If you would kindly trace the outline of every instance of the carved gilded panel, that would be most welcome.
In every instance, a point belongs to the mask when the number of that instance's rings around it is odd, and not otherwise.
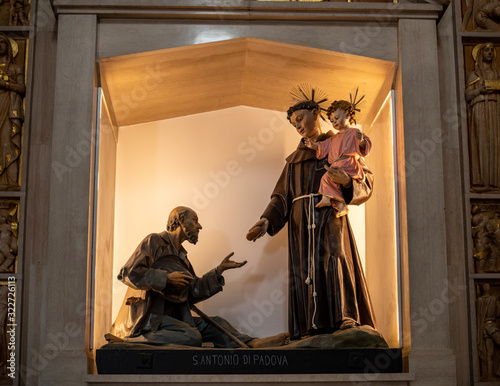
[[[465,95],[468,107],[467,133],[468,139],[471,190],[475,192],[500,192],[500,159],[498,155],[500,151],[500,71],[497,56],[500,46],[493,41],[486,41],[478,43],[469,43],[464,45]]]
[[[480,381],[500,381],[500,313],[500,281],[491,280],[489,281],[481,281],[476,284],[476,316],[478,357],[480,374]]]
[[[485,273],[500,272],[500,204],[476,203],[472,205],[472,227],[473,249],[473,254],[475,269],[475,273]]]
[[[18,241],[19,208],[19,203],[11,200],[0,200],[0,273],[5,272],[17,272]]]
[[[476,31],[474,32],[483,31],[496,32],[500,31],[500,1],[496,0],[461,0],[461,23],[463,31]]]
[[[0,26],[28,26],[29,24],[30,11],[31,5],[29,0],[0,0]]]
[[[25,82],[26,50],[26,40],[22,38],[12,38],[0,32],[0,150],[0,190],[20,190],[20,175],[22,132],[24,120],[24,99],[26,91]]]

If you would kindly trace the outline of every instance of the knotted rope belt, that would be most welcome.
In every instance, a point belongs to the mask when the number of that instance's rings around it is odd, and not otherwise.
[[[308,274],[305,283],[313,286],[313,295],[314,309],[311,322],[312,324],[312,328],[317,329],[317,327],[315,323],[315,319],[317,310],[317,297],[315,275],[315,263],[314,259],[315,251],[315,230],[316,226],[314,218],[314,213],[315,207],[314,202],[314,198],[321,195],[316,193],[312,193],[307,195],[303,195],[295,198],[292,203],[302,199],[309,199],[308,205],[305,206],[307,215],[308,227]]]

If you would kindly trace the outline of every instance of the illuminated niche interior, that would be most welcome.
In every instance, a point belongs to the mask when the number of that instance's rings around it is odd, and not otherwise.
[[[97,184],[98,188],[95,228],[93,348],[100,347],[124,299],[127,287],[115,278],[120,269],[146,234],[164,231],[170,209],[181,204],[196,209],[203,227],[197,246],[184,243],[198,276],[215,267],[229,252],[234,251],[236,260],[248,260],[246,267],[225,273],[226,284],[223,292],[199,305],[206,314],[223,316],[242,331],[261,337],[287,330],[287,229],[273,238],[266,236],[254,243],[246,241],[245,234],[261,215],[288,156],[298,145],[300,138],[283,113],[291,104],[289,90],[301,82],[316,85],[325,91],[331,100],[346,99],[358,87],[365,97],[357,123],[373,139],[372,153],[366,160],[375,175],[375,189],[372,198],[361,207],[352,207],[349,215],[363,262],[379,330],[392,347],[400,347],[400,312],[395,182],[395,146],[391,92],[395,66],[392,62],[251,38],[236,39],[102,59],[100,65],[102,90],[98,146]],[[332,129],[326,121],[322,126],[323,132]]]

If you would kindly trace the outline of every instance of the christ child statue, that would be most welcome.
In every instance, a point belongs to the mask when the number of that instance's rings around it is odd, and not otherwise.
[[[330,168],[337,167],[342,169],[353,179],[364,180],[364,173],[359,163],[359,159],[368,155],[372,146],[370,139],[357,128],[350,126],[356,123],[355,116],[355,107],[352,103],[345,100],[339,100],[333,102],[327,110],[328,117],[337,133],[325,140],[320,142],[314,142],[306,138],[304,142],[306,146],[316,151],[318,160],[328,156]],[[340,217],[346,215],[349,211],[343,196],[340,184],[331,182],[327,173],[322,176],[319,191],[322,196],[321,201],[315,206],[318,208],[330,205],[337,210],[336,217]],[[324,166],[329,170],[329,166]]]

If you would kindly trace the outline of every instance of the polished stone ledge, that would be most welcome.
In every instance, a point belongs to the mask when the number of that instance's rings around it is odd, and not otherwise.
[[[250,374],[244,375],[239,374],[231,375],[87,375],[86,379],[86,383],[94,386],[114,384],[125,384],[144,385],[153,383],[162,385],[183,384],[225,384],[229,386],[231,384],[246,385],[255,384],[311,384],[322,385],[320,384],[338,385],[354,383],[357,385],[376,385],[374,384],[397,386],[409,385],[410,381],[415,380],[415,375],[411,373],[399,373],[397,374],[294,374],[270,375],[255,375]]]
[[[170,19],[267,20],[336,21],[368,21],[385,22],[396,21],[400,19],[438,19],[443,11],[443,7],[435,4],[407,3],[318,2],[276,1],[222,0],[192,0],[188,2],[181,0],[144,0],[139,2],[135,0],[55,0],[52,4],[57,15],[68,14],[89,14],[96,15],[101,18],[147,18]]]

